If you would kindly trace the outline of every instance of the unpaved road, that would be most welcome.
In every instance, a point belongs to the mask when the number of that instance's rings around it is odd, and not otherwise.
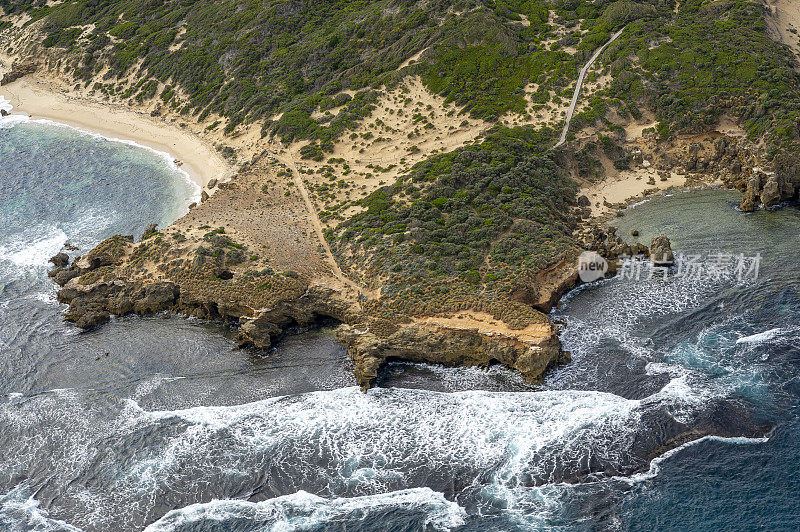
[[[559,141],[554,147],[560,147],[566,140],[570,124],[580,93],[585,76],[595,61],[608,45],[614,41],[621,35],[625,28],[624,27],[613,34],[609,41],[595,51],[591,57],[581,70],[577,82],[569,108],[567,112],[566,119]]]

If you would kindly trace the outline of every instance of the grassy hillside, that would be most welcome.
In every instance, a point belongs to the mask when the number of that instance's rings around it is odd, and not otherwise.
[[[40,0],[22,1],[1,0],[0,5],[8,13],[28,12],[34,22],[43,19],[44,47],[64,49],[65,69],[88,84],[102,73],[97,90],[133,99],[158,99],[180,111],[203,119],[211,113],[226,117],[228,132],[242,122],[266,119],[284,111],[279,121],[266,127],[286,138],[320,138],[323,148],[372,110],[369,89],[393,84],[401,74],[396,71],[406,59],[425,49],[418,63],[405,69],[421,75],[428,88],[463,106],[474,116],[494,121],[508,112],[526,113],[525,87],[534,86],[532,101],[544,106],[550,99],[550,91],[567,94],[579,67],[590,53],[624,23],[629,31],[605,53],[604,62],[615,82],[578,124],[603,116],[606,106],[617,105],[635,115],[641,106],[651,106],[672,131],[712,125],[722,111],[730,109],[747,122],[747,130],[756,137],[766,133],[775,141],[792,140],[797,134],[796,111],[798,80],[786,49],[768,39],[760,5],[743,0],[647,0],[639,1],[533,0],[395,1],[201,0],[77,0],[48,7]],[[312,111],[346,104],[345,110],[329,122],[311,119]],[[120,82],[135,71],[135,83]],[[342,91],[363,91],[354,98]]]
[[[621,122],[653,113],[662,141],[676,134],[709,130],[726,114],[738,121],[754,142],[762,141],[767,156],[797,152],[800,127],[800,66],[787,48],[769,38],[761,5],[745,0],[489,0],[356,0],[74,0],[48,6],[43,0],[0,0],[5,14],[23,14],[63,73],[100,93],[135,102],[155,101],[198,122],[222,120],[229,134],[242,124],[260,124],[264,135],[276,134],[286,141],[313,139],[302,155],[323,162],[337,140],[349,133],[378,106],[380,88],[398,87],[404,75],[418,75],[428,90],[459,106],[458,111],[492,124],[514,116],[530,123],[530,113],[569,99],[580,66],[623,25],[626,31],[600,57],[601,71],[590,74],[590,82],[604,74],[610,82],[588,98],[589,104],[573,121],[572,132],[591,125],[612,162],[624,165],[626,155],[618,144]],[[383,300],[375,306],[388,320],[465,308],[481,309],[519,324],[536,317],[519,290],[538,272],[577,252],[571,235],[576,222],[575,191],[563,152],[553,153],[554,130],[527,125],[511,129],[498,125],[475,144],[428,158],[359,201],[362,211],[330,228],[327,235],[341,263],[366,286],[382,290]],[[599,172],[599,163],[576,152],[575,166]]]
[[[366,210],[346,221],[328,235],[336,247],[341,262],[360,272],[364,283],[375,288],[380,286],[391,307],[385,311],[387,318],[400,318],[406,315],[428,315],[465,309],[482,310],[521,326],[536,318],[528,309],[510,299],[517,289],[530,285],[535,273],[562,259],[575,260],[578,250],[571,236],[577,220],[574,212],[576,185],[559,166],[555,153],[546,149],[555,134],[548,130],[542,132],[529,128],[495,128],[481,144],[434,157],[419,165],[408,175],[361,200]]]

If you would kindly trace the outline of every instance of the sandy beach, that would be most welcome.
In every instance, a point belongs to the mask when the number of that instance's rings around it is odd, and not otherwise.
[[[593,184],[587,184],[582,187],[579,194],[587,196],[591,202],[592,216],[599,217],[612,211],[611,204],[622,203],[631,198],[642,197],[647,190],[662,190],[673,187],[679,187],[684,185],[687,178],[672,171],[666,181],[662,181],[654,169],[637,168],[637,169],[622,172],[618,175]],[[654,178],[655,184],[648,184],[649,178]]]
[[[25,114],[34,119],[47,119],[110,138],[128,140],[167,153],[182,163],[181,167],[199,185],[204,187],[212,178],[225,178],[233,173],[233,169],[211,144],[189,131],[117,104],[100,103],[72,96],[52,83],[33,77],[27,77],[0,87],[0,95],[11,102],[14,108],[12,114]]]

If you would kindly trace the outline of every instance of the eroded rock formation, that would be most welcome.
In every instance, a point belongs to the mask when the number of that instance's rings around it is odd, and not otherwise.
[[[11,70],[5,74],[0,81],[0,85],[5,85],[13,82],[22,77],[35,73],[39,66],[35,63],[31,62],[15,63],[12,66]]]
[[[664,234],[652,238],[649,250],[650,259],[655,266],[671,266],[674,264],[675,260],[670,241]]]

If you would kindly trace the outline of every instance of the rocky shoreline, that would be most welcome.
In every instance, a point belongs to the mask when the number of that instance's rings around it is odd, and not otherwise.
[[[577,262],[570,256],[555,260],[545,268],[525,273],[509,295],[509,303],[524,309],[523,319],[512,320],[472,307],[422,315],[399,315],[377,294],[366,295],[336,276],[323,255],[301,198],[293,194],[291,178],[271,156],[254,157],[232,181],[216,185],[214,195],[191,207],[189,214],[162,231],[151,225],[138,243],[131,237],[116,235],[74,261],[64,252],[53,258],[52,278],[60,287],[57,300],[70,306],[64,318],[82,328],[92,328],[107,322],[112,315],[170,313],[224,322],[237,327],[240,346],[268,350],[288,331],[312,327],[331,320],[339,324],[335,334],[348,350],[359,386],[366,390],[373,384],[386,360],[399,359],[448,365],[488,366],[496,362],[519,371],[528,381],[540,380],[551,367],[569,360],[569,353],[563,352],[556,327],[546,315],[560,298],[579,283]],[[789,170],[777,170],[762,182],[754,148],[745,140],[716,135],[711,141],[649,146],[647,155],[658,167],[686,169],[746,192],[743,204],[758,190],[758,199],[772,205],[769,194],[771,178],[787,184]],[[614,275],[619,256],[646,256],[667,266],[673,261],[669,241],[663,234],[648,246],[626,243],[610,223],[629,203],[617,204],[606,218],[589,217],[590,198],[579,197],[574,208],[578,222],[574,237],[578,249],[596,252],[608,262],[608,274]],[[230,212],[242,212],[241,219],[231,219]],[[232,225],[213,227],[226,219]],[[698,177],[686,183],[703,182]]]
[[[166,279],[132,279],[116,270],[132,259],[138,249],[133,237],[116,235],[100,244],[84,256],[72,259],[63,251],[49,260],[54,266],[48,275],[60,286],[58,302],[70,305],[64,319],[85,330],[97,327],[109,321],[112,315],[169,313],[219,321],[238,327],[239,347],[270,348],[290,329],[311,327],[332,320],[339,324],[335,335],[347,347],[359,385],[366,391],[378,376],[380,368],[387,360],[399,359],[448,365],[487,366],[496,362],[517,370],[529,381],[539,380],[551,367],[569,360],[569,353],[562,350],[556,326],[543,314],[541,322],[513,330],[489,316],[467,311],[450,317],[433,317],[387,325],[377,320],[354,290],[301,280],[291,296],[273,299],[269,306],[260,306],[246,297],[238,300],[215,292],[199,294],[184,282]],[[600,253],[614,267],[618,256],[670,252],[667,237],[656,237],[650,250],[641,244],[627,245],[612,227],[605,229],[593,226],[582,234],[582,248]],[[560,264],[537,277],[538,308],[548,312],[559,298],[578,284],[577,264]],[[150,226],[143,236],[142,243],[160,233]],[[224,278],[224,269],[216,274]]]
[[[198,299],[182,289],[179,283],[164,280],[150,283],[134,282],[119,279],[82,284],[80,280],[115,263],[108,255],[93,251],[69,264],[67,254],[61,253],[51,260],[55,266],[49,274],[60,287],[57,300],[70,306],[64,318],[85,330],[109,322],[111,315],[168,313],[199,317],[227,323],[238,327],[239,346],[268,350],[292,327],[309,328],[328,319],[340,324],[336,331],[337,338],[346,346],[355,366],[355,375],[362,389],[369,389],[384,362],[394,358],[451,365],[487,365],[497,362],[518,370],[529,380],[540,379],[549,368],[568,359],[568,354],[562,351],[555,326],[549,322],[541,324],[537,335],[505,334],[431,323],[415,322],[398,324],[391,334],[371,330],[369,318],[353,293],[320,285],[308,286],[297,297],[280,301],[267,308],[254,308],[238,304],[227,304],[213,297]],[[130,239],[123,239],[132,247]]]

